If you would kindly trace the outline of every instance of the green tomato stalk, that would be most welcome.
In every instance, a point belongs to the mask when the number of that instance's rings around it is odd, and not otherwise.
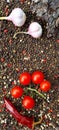
[[[46,98],[43,94],[39,92],[35,89],[30,88],[26,88],[29,90],[35,92],[42,98],[46,100]]]

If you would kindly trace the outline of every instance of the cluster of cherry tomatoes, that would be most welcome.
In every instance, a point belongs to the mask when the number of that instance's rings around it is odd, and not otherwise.
[[[31,81],[33,84],[38,84],[40,88],[43,92],[48,92],[49,91],[51,87],[51,83],[47,80],[44,79],[44,74],[40,71],[35,71],[31,74],[28,72],[24,72],[20,74],[19,78],[20,84],[25,86],[30,85]],[[24,108],[28,109],[32,109],[35,105],[35,100],[30,96],[24,96],[23,101],[22,99],[22,104]],[[24,91],[22,87],[20,86],[14,86],[11,90],[11,92],[10,92],[13,97],[16,98],[20,98],[23,94]]]

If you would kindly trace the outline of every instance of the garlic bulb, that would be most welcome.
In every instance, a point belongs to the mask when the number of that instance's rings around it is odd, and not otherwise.
[[[13,9],[9,16],[5,17],[0,17],[0,20],[5,20],[3,19],[8,20],[12,21],[15,26],[21,27],[23,24],[24,26],[24,24],[26,20],[26,15],[22,9],[20,8],[17,8]]]
[[[32,22],[34,23],[31,23],[28,29],[28,34],[35,38],[37,38],[41,37],[42,33],[42,28],[40,24],[36,22]]]
[[[21,33],[24,34],[28,34],[35,38],[40,38],[42,34],[42,28],[40,24],[36,22],[32,22],[29,26],[29,27],[27,32],[18,32],[14,34],[14,38],[16,38],[16,34],[17,35]]]

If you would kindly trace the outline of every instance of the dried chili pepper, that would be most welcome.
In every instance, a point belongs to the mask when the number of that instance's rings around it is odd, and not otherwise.
[[[30,118],[22,115],[23,114],[18,113],[18,112],[15,107],[10,100],[6,97],[4,97],[5,106],[6,108],[13,116],[18,122],[28,127],[33,130],[34,126],[38,124],[41,124],[42,120],[42,117],[40,121],[36,122],[34,122],[34,118]]]

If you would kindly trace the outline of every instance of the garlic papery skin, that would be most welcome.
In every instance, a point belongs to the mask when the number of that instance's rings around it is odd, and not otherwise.
[[[28,34],[35,38],[40,38],[42,34],[42,28],[40,24],[36,22],[32,22],[29,27],[28,30]]]
[[[0,17],[0,20],[8,20],[12,21],[14,25],[19,27],[23,26],[26,20],[26,15],[22,9],[20,8],[16,8],[14,9],[13,9],[9,16],[5,17]]]

